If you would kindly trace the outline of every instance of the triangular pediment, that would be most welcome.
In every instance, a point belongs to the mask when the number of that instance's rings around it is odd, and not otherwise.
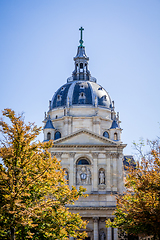
[[[55,145],[118,145],[121,143],[113,141],[104,137],[94,133],[90,131],[85,129],[81,129],[81,130],[75,132],[67,136],[62,138],[55,141],[54,142]]]

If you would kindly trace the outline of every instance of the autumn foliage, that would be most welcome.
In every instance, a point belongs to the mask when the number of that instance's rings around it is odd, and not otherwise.
[[[67,239],[71,236],[83,239],[86,233],[80,230],[86,228],[86,222],[82,221],[81,217],[77,214],[70,213],[66,205],[69,204],[73,204],[81,195],[82,197],[85,190],[82,187],[78,192],[74,187],[70,190],[64,177],[64,173],[60,164],[55,157],[51,159],[51,155],[48,150],[54,144],[50,141],[45,143],[37,142],[36,138],[39,134],[41,129],[30,123],[27,126],[24,122],[22,115],[16,116],[14,111],[10,109],[5,109],[3,112],[3,116],[9,118],[11,125],[2,120],[0,125],[1,129],[2,137],[0,144],[0,156],[2,164],[0,164],[0,218],[1,222],[0,229],[0,239],[45,239]]]
[[[141,156],[135,167],[130,166],[127,171],[127,175],[125,187],[126,187],[126,192],[122,195],[117,196],[117,207],[114,213],[115,217],[116,216],[113,222],[107,220],[107,227],[109,226],[116,227],[124,231],[128,234],[137,235],[142,237],[147,236],[153,236],[154,239],[160,239],[160,158],[159,147],[157,143],[155,148],[155,142],[151,142],[151,149],[150,153],[145,156],[141,154]]]

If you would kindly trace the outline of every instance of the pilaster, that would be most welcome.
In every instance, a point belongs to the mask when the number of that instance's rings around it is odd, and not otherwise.
[[[92,185],[93,189],[91,190],[95,191],[98,191],[98,171],[97,167],[98,155],[100,153],[96,152],[94,152],[92,153],[94,161],[92,162],[94,162],[93,167],[93,187]]]
[[[94,217],[93,219],[94,225],[94,240],[98,240],[99,236],[98,227],[98,222],[99,218],[98,217]]]
[[[69,154],[70,162],[70,169],[69,184],[70,188],[71,186],[76,184],[76,182],[74,180],[74,161],[75,153],[74,152],[70,152]]]
[[[106,189],[107,191],[111,191],[111,158],[110,160],[111,156],[109,153],[106,153],[106,166],[107,164],[106,173]]]

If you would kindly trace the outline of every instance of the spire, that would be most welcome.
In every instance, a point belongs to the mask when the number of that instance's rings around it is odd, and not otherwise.
[[[72,76],[74,81],[75,80],[90,80],[91,75],[90,74],[89,70],[88,69],[88,63],[89,59],[86,54],[85,51],[85,47],[83,45],[83,36],[82,36],[84,28],[82,26],[80,29],[79,27],[80,33],[80,38],[79,42],[80,44],[78,47],[77,54],[74,58],[75,64],[75,71],[74,69]]]
[[[83,47],[83,43],[82,34],[83,32],[82,31],[85,29],[82,27],[78,29],[82,32],[81,33],[81,38],[79,42],[80,43],[80,47]]]

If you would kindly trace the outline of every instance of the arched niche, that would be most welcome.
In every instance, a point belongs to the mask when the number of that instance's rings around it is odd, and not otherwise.
[[[118,140],[118,135],[116,131],[114,134],[114,139],[115,141]]]
[[[90,161],[86,158],[79,158],[76,162],[76,184],[79,185],[91,185],[92,180],[91,165]]]
[[[51,133],[49,131],[47,134],[47,140],[50,140],[51,138]]]
[[[65,172],[64,178],[67,182],[68,184],[69,180],[69,172],[67,168],[63,168],[64,174]]]
[[[99,185],[103,185],[106,184],[106,183],[105,169],[104,168],[100,168],[98,174],[98,179]]]

